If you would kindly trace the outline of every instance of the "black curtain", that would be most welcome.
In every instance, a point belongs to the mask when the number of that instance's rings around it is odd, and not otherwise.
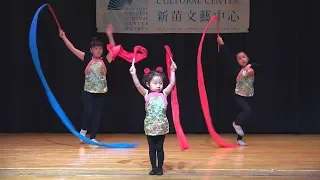
[[[317,17],[315,0],[305,1],[276,0],[262,1],[250,1],[250,33],[222,34],[222,36],[233,52],[244,51],[253,59],[264,65],[264,69],[257,72],[255,95],[252,101],[253,114],[243,127],[247,133],[320,133],[320,126],[319,97],[318,76],[317,72],[320,63],[316,53],[319,48],[319,35],[316,31],[316,25]],[[4,14],[3,55],[2,62],[1,115],[0,132],[68,132],[51,107],[48,101],[31,59],[28,43],[28,34],[33,15],[42,4],[49,3],[53,6],[61,25],[69,38],[76,47],[84,51],[88,50],[91,37],[98,36],[107,43],[106,35],[96,33],[95,16],[95,1],[49,1],[38,0],[28,1],[13,1],[6,1],[2,7]],[[186,133],[207,133],[201,108],[197,85],[196,55],[201,34],[114,34],[116,43],[122,45],[125,49],[130,50],[136,45],[142,45],[148,49],[148,58],[136,65],[139,77],[142,77],[144,67],[155,68],[159,66],[165,67],[165,54],[164,45],[170,45],[178,68],[177,75],[177,84],[180,107],[181,123]],[[57,27],[49,11],[42,11],[40,16],[38,30],[38,42],[41,64],[48,82],[58,101],[75,126],[79,127],[81,120],[82,106],[80,96],[83,85],[83,65],[66,47],[58,35]],[[135,88],[128,70],[131,64],[118,58],[109,68],[108,79],[109,91],[105,98],[106,104],[99,131],[101,133],[143,133],[144,101]],[[234,88],[235,78],[226,72],[228,62],[218,57],[216,42],[216,34],[207,34],[205,42],[202,57],[206,87],[213,119],[213,123],[217,131],[223,133],[233,132],[231,124],[236,117],[239,110],[234,101],[232,95]],[[172,123],[171,113],[169,105],[168,116]],[[171,122],[171,132],[175,131]]]

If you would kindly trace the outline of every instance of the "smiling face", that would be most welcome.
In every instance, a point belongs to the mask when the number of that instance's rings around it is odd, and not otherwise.
[[[239,52],[236,56],[238,64],[242,67],[248,66],[247,65],[249,60],[247,56],[244,52]]]

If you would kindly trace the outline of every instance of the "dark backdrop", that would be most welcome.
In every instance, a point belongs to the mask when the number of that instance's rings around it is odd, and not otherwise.
[[[253,109],[253,115],[244,125],[245,131],[249,133],[320,133],[319,86],[318,70],[320,63],[316,53],[319,48],[319,34],[316,30],[317,13],[315,0],[305,1],[278,0],[258,1],[252,0],[251,5],[249,33],[239,34],[223,34],[222,36],[234,52],[244,50],[253,59],[265,65],[263,70],[257,71],[256,86],[256,93],[252,101]],[[68,132],[50,106],[31,59],[28,44],[28,35],[31,21],[36,10],[44,3],[51,3],[60,22],[68,37],[76,47],[82,50],[88,50],[91,36],[99,36],[107,43],[106,35],[96,33],[95,20],[95,1],[78,1],[74,0],[62,1],[46,1],[42,0],[24,1],[11,0],[3,3],[2,10],[4,17],[2,58],[1,119],[0,132]],[[122,44],[125,49],[131,50],[134,45],[142,45],[148,49],[149,55],[146,60],[135,65],[141,78],[144,67],[150,67],[165,66],[165,52],[163,46],[167,44],[171,47],[176,62],[179,68],[177,72],[177,84],[181,116],[181,123],[186,133],[198,133],[207,132],[202,113],[198,94],[196,72],[196,60],[197,50],[201,34],[148,34],[144,35],[122,34],[114,35],[117,44]],[[39,21],[38,36],[38,44],[42,66],[48,82],[56,97],[65,111],[76,127],[80,126],[82,107],[80,95],[83,86],[83,65],[66,47],[60,38],[54,21],[48,11],[42,11]],[[99,132],[104,133],[143,133],[144,101],[135,88],[128,70],[131,64],[118,58],[109,68],[108,84],[110,89],[105,98],[106,105]],[[204,43],[203,56],[204,76],[214,125],[218,132],[233,132],[231,124],[239,110],[233,99],[234,82],[235,78],[225,71],[228,62],[217,57],[216,34],[208,34]],[[171,122],[171,112],[169,107],[168,116]],[[172,133],[175,128],[171,127]]]

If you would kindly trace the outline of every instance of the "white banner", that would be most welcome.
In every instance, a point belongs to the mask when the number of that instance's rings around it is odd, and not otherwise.
[[[250,4],[250,0],[96,0],[96,21],[98,32],[105,32],[106,24],[112,23],[115,33],[196,33],[202,33],[211,16],[218,16],[220,19],[220,33],[233,33],[248,32],[249,24]],[[208,29],[208,33],[216,33],[217,31],[215,23]]]

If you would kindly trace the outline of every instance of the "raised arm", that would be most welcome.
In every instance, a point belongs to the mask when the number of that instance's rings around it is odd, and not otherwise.
[[[225,60],[226,58],[230,63],[229,67],[233,70],[237,69],[238,65],[236,61],[235,56],[233,56],[233,54],[230,50],[228,46],[224,43],[223,39],[219,36],[217,38],[217,42],[220,44],[221,54]]]
[[[74,47],[72,43],[70,42],[66,36],[64,31],[60,30],[59,32],[59,36],[61,37],[65,44],[71,52],[75,55],[81,60],[82,60],[83,62],[84,58],[85,53],[81,51]]]
[[[141,95],[145,96],[147,93],[147,89],[146,89],[141,85],[139,80],[136,74],[136,70],[134,65],[132,65],[129,71],[130,71],[130,72],[132,76],[133,81],[135,86],[140,93]]]
[[[174,63],[176,62],[172,62],[170,69],[171,70],[170,77],[170,82],[168,86],[163,90],[163,92],[166,96],[170,94],[176,83],[176,79],[175,72],[177,68],[176,64]]]
[[[113,26],[110,24],[108,24],[106,28],[106,34],[109,40],[109,43],[114,46],[115,46],[115,42],[113,36]],[[109,52],[106,57],[109,63],[111,63],[113,59],[112,58],[112,54]]]

